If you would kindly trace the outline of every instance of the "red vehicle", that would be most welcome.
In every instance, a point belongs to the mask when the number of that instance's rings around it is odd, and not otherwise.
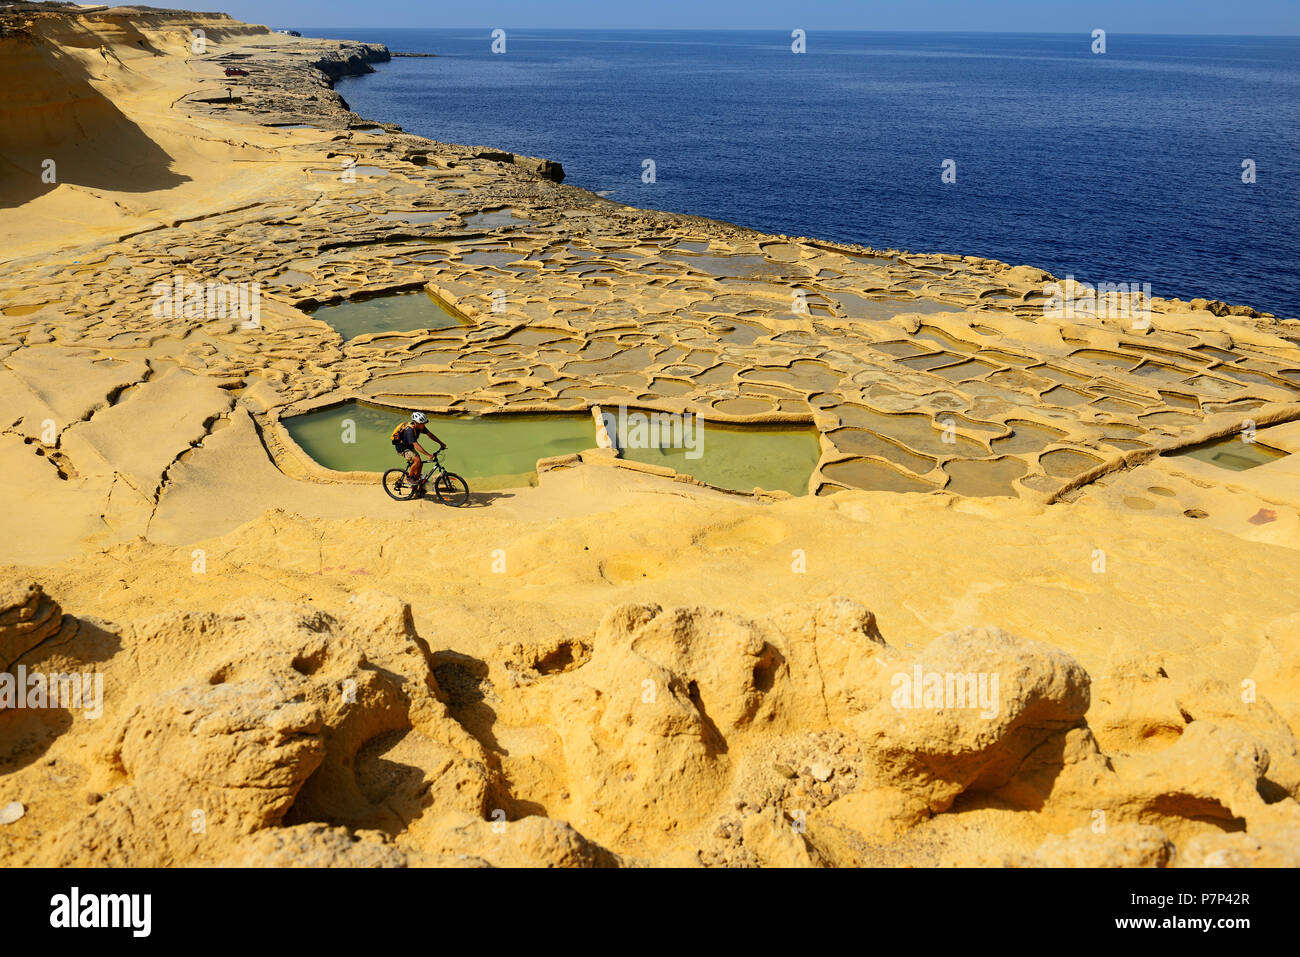
[[[248,71],[233,67],[228,67],[224,70],[227,77],[238,76],[249,76]]]

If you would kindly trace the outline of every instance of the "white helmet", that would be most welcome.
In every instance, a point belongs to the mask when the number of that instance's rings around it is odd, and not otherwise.
[[[411,422],[418,424],[427,424],[427,416],[422,412],[416,411],[411,414]]]

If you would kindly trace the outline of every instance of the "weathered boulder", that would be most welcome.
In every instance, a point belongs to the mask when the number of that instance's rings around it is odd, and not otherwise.
[[[279,822],[324,755],[320,709],[303,700],[303,681],[286,685],[269,676],[213,685],[198,683],[161,693],[133,710],[121,724],[109,761],[127,782],[106,795],[84,818],[63,829],[55,855],[63,865],[91,861],[100,866],[160,866],[195,858],[206,859],[228,842]]]
[[[397,868],[434,866],[441,867],[483,867],[487,862],[466,855],[433,857],[394,844],[385,833],[373,831],[352,832],[345,828],[314,822],[306,824],[262,830],[239,841],[220,864],[230,867],[366,868],[379,867]]]
[[[770,807],[762,811],[746,816],[742,822],[742,840],[744,845],[764,866],[781,867],[808,867],[821,866],[822,862],[818,854],[808,843],[792,821],[787,821],[779,809]]]
[[[1028,861],[1016,862],[1021,866],[1098,868],[1103,867],[1164,867],[1170,865],[1175,852],[1174,845],[1158,827],[1133,823],[1127,823],[1098,829],[1088,826],[1078,828],[1065,835],[1054,835],[1046,839]]]
[[[72,823],[61,841],[61,859],[136,866],[215,859],[242,837],[273,825],[317,822],[397,833],[426,811],[484,813],[491,777],[480,745],[449,717],[405,604],[386,596],[354,595],[347,623],[313,608],[261,600],[239,602],[220,614],[169,613],[144,620],[122,630],[123,653],[134,665],[133,690],[174,679],[178,656],[191,682],[126,704],[133,691],[116,682],[109,686],[112,726],[104,734],[95,785],[105,795],[82,821]]]
[[[835,726],[878,702],[881,690],[876,681],[881,670],[880,662],[889,656],[890,650],[879,630],[874,613],[858,603],[845,598],[833,598],[811,606],[791,606],[777,610],[769,619],[781,638],[780,647],[792,673],[791,692],[797,696],[801,722],[807,726],[809,711],[818,712],[821,723]]]
[[[868,758],[864,790],[879,790],[886,805],[895,805],[902,821],[946,810],[958,795],[969,789],[993,790],[1013,779],[1028,755],[1050,739],[1064,740],[1064,733],[1081,724],[1089,704],[1089,677],[1071,656],[1038,642],[1021,639],[996,629],[968,629],[935,639],[914,661],[896,664],[877,680],[892,689],[874,707],[847,722],[859,735]]]
[[[77,626],[76,620],[63,615],[59,604],[44,593],[40,585],[34,582],[9,579],[0,581],[0,671],[6,670],[23,655],[43,642],[62,633],[61,639],[71,637]]]
[[[529,816],[516,821],[488,821],[464,814],[452,813],[440,819],[424,818],[401,839],[402,845],[418,848],[420,852],[440,859],[467,860],[479,859],[497,867],[591,868],[620,866],[618,857],[586,837],[565,821],[545,817]]]
[[[1189,840],[1179,858],[1179,865],[1193,868],[1230,867],[1300,868],[1300,826],[1293,826],[1284,830],[1273,831],[1261,836],[1251,833],[1229,833],[1200,835]]]

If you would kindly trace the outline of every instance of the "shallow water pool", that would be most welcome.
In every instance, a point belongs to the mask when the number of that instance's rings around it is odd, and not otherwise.
[[[384,221],[392,221],[403,222],[415,225],[433,223],[449,217],[450,211],[446,210],[408,210],[406,211],[393,211],[385,213],[378,218]]]
[[[632,409],[620,416],[611,410],[606,412],[608,432],[626,460],[668,467],[717,487],[745,492],[753,489],[782,490],[798,495],[808,494],[808,480],[821,458],[817,431],[812,426],[727,425],[665,414],[656,420],[636,418]]]
[[[467,479],[472,491],[537,485],[536,460],[596,447],[590,414],[530,414],[478,416],[429,415],[429,429],[450,447],[441,459],[447,468]],[[338,471],[382,471],[404,465],[389,440],[393,429],[410,413],[359,403],[346,403],[286,419],[282,422],[295,442],[322,467]],[[436,449],[431,440],[420,442],[430,452]]]
[[[1230,471],[1245,471],[1285,457],[1289,453],[1254,442],[1245,442],[1238,434],[1225,438],[1192,446],[1165,454],[1171,457],[1191,457]]]
[[[516,216],[514,208],[508,207],[496,208],[462,216],[467,228],[478,229],[491,229],[529,225],[529,221]]]
[[[431,330],[446,328],[467,323],[464,319],[430,293],[420,290],[352,298],[339,303],[320,306],[311,312],[312,316],[327,323],[347,340],[366,334]]]

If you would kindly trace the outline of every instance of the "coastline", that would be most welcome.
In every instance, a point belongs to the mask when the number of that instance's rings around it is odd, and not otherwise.
[[[1,473],[10,508],[1,518],[0,667],[93,670],[105,678],[105,721],[27,711],[1,780],[28,815],[0,832],[0,858],[11,865],[350,862],[725,866],[1294,863],[1300,787],[1300,621],[1290,597],[1300,585],[1300,455],[1239,473],[1168,453],[1239,431],[1246,416],[1265,446],[1300,453],[1300,324],[1217,303],[1153,299],[1145,328],[1127,316],[1047,315],[1042,270],[968,257],[844,246],[618,204],[564,182],[559,162],[420,138],[352,112],[331,82],[392,54],[374,45],[291,38],[214,15],[124,12],[1,35],[22,143],[6,141],[0,156],[17,168],[58,152],[57,183],[21,182],[2,237]],[[292,441],[282,419],[348,401],[461,416],[640,408],[731,424],[800,423],[816,430],[820,456],[804,496],[719,487],[615,457],[593,425],[592,449],[542,461],[537,487],[485,490],[464,510],[385,500],[369,472],[331,472]],[[308,310],[365,294],[426,289],[461,322],[344,337]],[[891,679],[917,670],[1004,675],[998,719],[893,706]],[[156,289],[176,278],[258,285],[262,310],[252,328],[229,316],[158,314]],[[180,800],[211,808],[212,840],[198,845],[163,821]],[[74,769],[53,785],[41,769],[46,755]],[[1103,806],[1114,831],[1097,841],[1089,817]],[[1261,694],[1248,708],[1236,685],[1249,679]]]
[[[577,187],[558,185],[565,178],[561,165],[551,160],[520,156],[489,147],[442,143],[403,132],[393,124],[357,115],[332,87],[336,78],[372,73],[371,63],[386,61],[391,54],[383,45],[272,36],[268,46],[212,58],[214,65],[237,63],[254,74],[234,81],[241,88],[239,104],[210,103],[196,92],[178,102],[195,104],[196,117],[272,129],[305,125],[332,137],[325,157],[337,163],[345,148],[354,162],[377,156],[376,162],[406,164],[400,172],[426,183],[454,182],[460,170],[471,169],[470,180],[493,188],[478,206],[486,208],[527,200],[553,222],[566,217],[590,221],[607,218],[607,234],[634,237],[654,230],[692,243],[720,243],[759,251],[767,246],[795,251],[795,261],[816,256],[833,268],[846,259],[885,264],[887,272],[858,280],[855,287],[898,296],[894,321],[903,335],[919,331],[927,314],[943,314],[944,307],[968,315],[989,299],[1018,320],[1033,319],[1042,309],[1044,287],[1061,281],[1041,270],[973,257],[873,249],[792,236],[765,234],[722,221],[626,206]],[[626,393],[624,401],[661,412],[701,414],[723,424],[799,422],[818,426],[825,451],[808,490],[845,487],[827,480],[823,468],[861,460],[829,439],[828,433],[850,424],[843,415],[832,419],[825,400],[814,400],[818,389],[807,389],[804,402],[783,400],[783,391],[771,392],[766,410],[754,400],[680,401],[675,391]],[[424,287],[472,321],[479,322],[484,316],[483,291],[407,270],[390,269],[386,281],[340,282],[267,291],[274,301],[307,310],[353,297]],[[1278,341],[1272,335],[1300,335],[1300,321],[1264,319],[1248,307],[1198,300],[1192,303],[1150,297],[1151,312],[1172,330],[1212,328],[1211,341],[1219,342],[1225,329],[1219,319],[1258,320],[1237,334],[1245,342],[1253,333],[1260,342]],[[1137,459],[1201,444],[1230,432],[1239,418],[1237,403],[1228,402],[1219,415],[1209,415],[1137,456],[1124,444],[1083,461],[1082,472],[1100,477]],[[588,381],[587,403],[563,400],[557,388],[533,401],[464,402],[461,397],[392,396],[389,405],[415,404],[434,414],[472,410],[478,413],[585,410],[592,399],[613,398],[597,379]],[[382,219],[401,215],[385,207],[378,223],[368,221],[350,242],[400,245],[458,235],[471,243],[492,233],[456,231],[457,214],[448,208],[444,227],[394,229]],[[274,419],[327,405],[367,398],[364,392],[342,388],[327,392],[291,393],[258,416],[261,431],[278,431],[273,448],[294,447]],[[1020,477],[996,487],[1032,501],[1054,501],[1079,485],[1049,473]],[[1261,412],[1270,422],[1284,424],[1300,417],[1300,390],[1279,379],[1282,390]],[[810,309],[802,315],[777,316],[766,324],[771,340],[808,334],[817,315]],[[1116,341],[1103,320],[1094,323],[1061,324],[1080,344],[1091,341],[1102,348]],[[924,491],[928,485],[885,472],[884,487],[902,491]],[[509,339],[527,310],[512,313],[496,337]],[[979,424],[968,430],[963,417],[954,428],[959,436],[984,442]],[[1062,391],[1070,402],[1068,384],[1081,378],[1070,371],[1048,377],[1064,385]],[[749,297],[741,305],[780,310],[783,303]],[[1071,433],[1066,441],[1093,452],[1097,442]],[[950,477],[932,469],[931,487],[954,487]],[[826,325],[844,331],[845,320],[825,309]],[[767,380],[788,393],[791,382],[780,376]],[[401,175],[392,165],[368,167],[377,173]],[[331,245],[315,240],[315,252],[327,252]],[[1059,430],[1060,420],[1054,416],[1042,423]],[[908,299],[923,309],[909,317]],[[754,371],[741,362],[737,379]],[[294,61],[306,50],[306,71]],[[428,200],[412,198],[406,206],[428,205]],[[924,404],[925,386],[919,387],[916,404]],[[305,256],[314,251],[310,241],[298,251]],[[895,365],[895,372],[908,374],[905,361]],[[1108,323],[1132,335],[1123,321]],[[886,450],[887,467],[899,464]],[[947,274],[947,282],[938,281],[935,274]],[[920,369],[930,364],[922,353]],[[537,220],[519,224],[518,232]],[[1012,359],[1009,370],[1023,364]],[[744,287],[758,291],[758,282]],[[902,411],[886,405],[884,412]]]

